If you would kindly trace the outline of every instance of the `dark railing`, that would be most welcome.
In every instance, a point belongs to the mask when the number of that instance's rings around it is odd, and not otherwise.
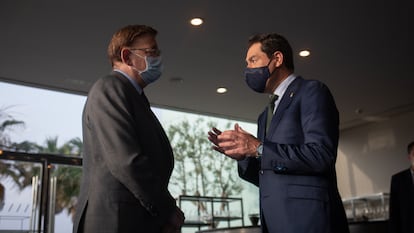
[[[41,164],[42,170],[40,196],[39,208],[38,217],[39,215],[37,229],[33,229],[31,232],[45,233],[54,232],[49,229],[50,228],[49,219],[51,213],[49,213],[50,201],[50,191],[49,193],[50,185],[50,176],[51,178],[50,169],[53,164],[63,165],[82,166],[82,157],[77,157],[67,156],[52,154],[43,154],[39,153],[33,154],[29,153],[6,151],[0,150],[0,161],[3,160],[15,161],[37,163]]]

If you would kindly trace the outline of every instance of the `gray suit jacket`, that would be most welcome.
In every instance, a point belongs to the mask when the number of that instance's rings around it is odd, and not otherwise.
[[[83,112],[83,138],[84,144],[83,167],[83,174],[80,193],[74,225],[74,232],[98,233],[160,232],[161,228],[175,209],[176,203],[167,188],[169,180],[173,167],[173,153],[168,139],[161,125],[151,110],[145,95],[140,95],[127,78],[118,73],[114,72],[109,75],[98,80],[90,90]]]
[[[304,80],[298,76],[289,86],[281,100],[275,114],[272,119],[267,135],[265,135],[265,129],[267,109],[258,117],[258,136],[264,144],[263,154],[260,159],[248,158],[239,162],[239,173],[242,178],[260,187],[261,215],[261,220],[263,232],[276,233],[345,233],[349,232],[345,213],[337,187],[335,167],[339,133],[339,116],[334,100],[328,88],[320,82],[312,80]]]

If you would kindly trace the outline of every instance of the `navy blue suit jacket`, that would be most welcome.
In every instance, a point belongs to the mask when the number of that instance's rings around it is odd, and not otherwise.
[[[313,80],[305,80],[298,76],[289,86],[282,98],[270,124],[269,131],[265,136],[265,128],[267,113],[267,108],[258,118],[258,138],[263,142],[264,148],[262,156],[258,159],[250,157],[239,162],[239,175],[244,179],[260,187],[261,219],[263,232],[278,233],[345,233],[349,232],[345,213],[337,187],[335,164],[336,162],[339,133],[339,115],[333,98],[329,90],[323,83]]]

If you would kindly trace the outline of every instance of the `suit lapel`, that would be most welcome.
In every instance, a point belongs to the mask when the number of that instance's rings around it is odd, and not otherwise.
[[[258,138],[262,141],[264,141],[265,137],[266,118],[267,114],[267,106],[266,108],[260,115],[258,119]]]
[[[276,110],[275,115],[274,113],[268,132],[269,133],[265,136],[270,138],[274,133],[285,111],[289,106],[294,98],[296,97],[296,93],[297,93],[303,81],[302,77],[297,77],[289,86],[283,96]]]
[[[406,172],[404,184],[405,187],[408,187],[407,190],[409,194],[409,196],[414,196],[414,185],[413,183],[410,169],[409,169],[407,170],[406,171]]]
[[[146,107],[150,107],[150,104],[144,92],[142,92],[141,97],[143,98],[143,102],[148,106]]]

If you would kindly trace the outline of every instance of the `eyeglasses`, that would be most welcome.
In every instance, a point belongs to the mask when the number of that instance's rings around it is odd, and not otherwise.
[[[157,48],[131,48],[130,50],[134,51],[137,50],[142,51],[144,52],[146,56],[159,56],[161,54],[161,50],[160,50]]]

